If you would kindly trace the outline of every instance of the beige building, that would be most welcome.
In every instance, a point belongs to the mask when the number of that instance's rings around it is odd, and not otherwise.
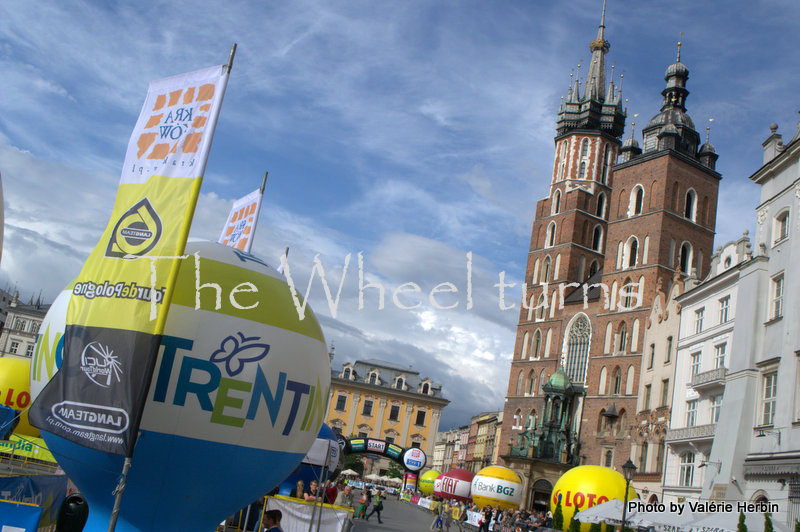
[[[348,438],[365,437],[380,439],[406,448],[418,447],[426,453],[429,466],[433,461],[435,438],[438,430],[442,408],[450,402],[442,396],[441,386],[427,377],[423,377],[411,367],[405,367],[381,360],[369,359],[344,364],[341,370],[332,372],[330,395],[326,422],[335,432]],[[379,465],[378,470],[389,466],[387,462]]]
[[[43,305],[39,302],[32,304],[21,304],[18,300],[18,293],[9,302],[6,310],[5,323],[0,334],[0,356],[13,356],[30,359],[33,355],[37,335],[42,322],[50,305]]]

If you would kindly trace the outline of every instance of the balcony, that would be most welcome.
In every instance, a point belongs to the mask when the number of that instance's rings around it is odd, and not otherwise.
[[[725,381],[728,368],[722,367],[716,369],[696,374],[692,378],[691,386],[698,392],[721,388],[725,387]]]
[[[671,442],[697,440],[713,440],[715,431],[715,424],[708,424],[706,425],[702,425],[668,430],[665,439]]]

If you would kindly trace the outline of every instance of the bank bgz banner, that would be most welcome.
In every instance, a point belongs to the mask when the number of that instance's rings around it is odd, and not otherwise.
[[[164,325],[171,292],[192,219],[214,130],[227,83],[228,74],[224,65],[152,82],[127,150],[113,213],[100,241],[91,253],[75,281],[67,313],[62,366],[35,401],[29,413],[31,423],[39,428],[84,446],[119,455],[129,455],[133,448]]]
[[[250,253],[257,220],[260,210],[260,205],[262,198],[262,191],[258,189],[236,201],[233,206],[219,239],[219,243]]]

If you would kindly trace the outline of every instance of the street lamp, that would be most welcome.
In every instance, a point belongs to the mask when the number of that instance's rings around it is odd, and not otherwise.
[[[626,483],[624,498],[622,521],[622,532],[625,532],[627,514],[627,510],[628,494],[630,483],[637,468],[629,458],[626,463],[622,467],[624,476]]]

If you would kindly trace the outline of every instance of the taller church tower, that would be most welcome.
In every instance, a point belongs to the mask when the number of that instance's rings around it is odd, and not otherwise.
[[[525,276],[528,292],[522,303],[504,413],[501,455],[508,466],[518,470],[525,482],[527,508],[544,509],[555,481],[567,468],[584,463],[620,468],[630,455],[630,430],[636,407],[640,363],[645,347],[640,344],[651,303],[658,287],[668,288],[675,275],[705,275],[712,253],[719,175],[714,169],[717,156],[710,144],[703,145],[686,108],[688,70],[679,59],[666,70],[661,111],[643,128],[644,151],[632,137],[622,142],[625,118],[619,89],[606,81],[605,56],[610,47],[605,38],[605,2],[597,37],[590,45],[592,57],[585,81],[573,82],[558,112],[555,142],[555,158],[548,197],[537,203]]]

